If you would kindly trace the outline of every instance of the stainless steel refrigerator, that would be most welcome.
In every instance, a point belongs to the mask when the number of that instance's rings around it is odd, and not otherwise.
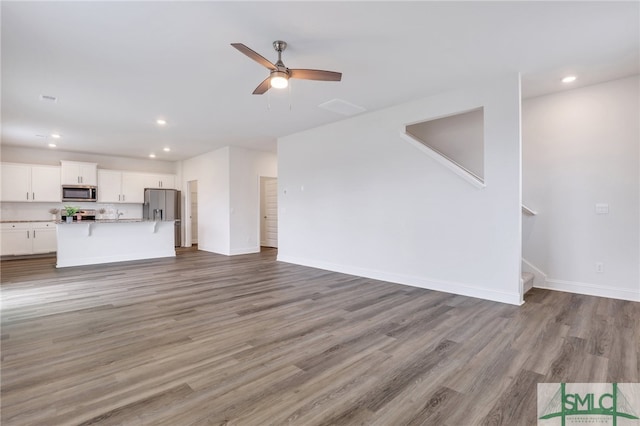
[[[181,246],[181,213],[180,206],[181,202],[180,191],[169,189],[152,189],[146,188],[144,194],[143,218],[150,220],[175,221],[175,247]]]

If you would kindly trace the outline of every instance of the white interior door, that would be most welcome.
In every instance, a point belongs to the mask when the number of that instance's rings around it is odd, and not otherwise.
[[[278,239],[278,223],[277,190],[277,178],[262,177],[260,178],[261,190],[261,225],[260,229],[261,233],[261,246],[270,247],[277,247]]]

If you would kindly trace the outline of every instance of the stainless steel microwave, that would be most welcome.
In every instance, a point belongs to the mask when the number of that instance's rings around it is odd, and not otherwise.
[[[62,201],[74,201],[97,202],[97,187],[93,186],[73,185],[62,185]]]

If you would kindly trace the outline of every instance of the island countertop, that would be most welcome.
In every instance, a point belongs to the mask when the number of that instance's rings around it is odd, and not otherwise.
[[[64,267],[86,265],[176,256],[174,244],[175,221],[159,221],[140,219],[121,219],[117,220],[101,219],[99,220],[83,220],[70,223],[58,222],[56,226],[57,234],[57,268]]]
[[[120,219],[104,219],[86,220],[74,221],[70,223],[61,220],[55,221],[56,224],[77,225],[75,224],[102,223],[134,223],[147,222],[151,223],[156,222],[174,222],[173,220],[169,220],[161,221],[149,219],[141,218],[122,218]]]
[[[5,223],[55,223],[60,221],[58,221],[53,220],[49,219],[47,220],[0,220],[0,224]]]

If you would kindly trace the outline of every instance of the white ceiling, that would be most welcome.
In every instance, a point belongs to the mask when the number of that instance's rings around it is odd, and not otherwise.
[[[320,103],[339,98],[372,111],[516,71],[522,72],[523,95],[532,96],[565,89],[559,79],[570,72],[579,76],[573,87],[640,73],[640,2],[629,2],[128,2],[2,2],[2,144],[45,148],[50,140],[35,135],[62,134],[56,149],[145,158],[153,151],[160,160],[180,160],[230,144],[274,152],[278,137],[342,119],[341,115],[317,107]],[[243,43],[272,61],[277,59],[271,43],[280,38],[290,44],[282,58],[288,67],[324,69],[343,72],[342,83],[293,80],[291,92],[272,89],[262,97],[250,94],[269,72],[230,46],[233,41]],[[38,100],[42,94],[59,97],[56,104]],[[154,123],[160,116],[169,122],[163,129]]]

